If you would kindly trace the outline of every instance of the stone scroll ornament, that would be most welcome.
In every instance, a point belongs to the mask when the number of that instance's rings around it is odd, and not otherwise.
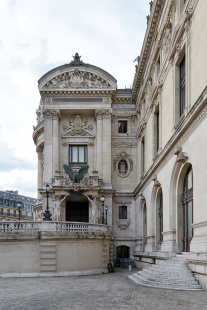
[[[64,164],[63,167],[65,171],[65,173],[69,175],[70,180],[74,183],[80,183],[80,182],[84,177],[84,175],[88,172],[89,166],[87,165],[83,166],[79,171],[75,171],[70,167],[68,165]]]

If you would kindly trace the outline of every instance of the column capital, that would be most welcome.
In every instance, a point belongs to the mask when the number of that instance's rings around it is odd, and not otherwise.
[[[112,111],[111,107],[110,109],[96,109],[95,112],[96,119],[109,118],[111,118]]]
[[[52,118],[56,120],[59,120],[60,116],[60,112],[59,109],[55,108],[57,109],[53,109],[52,114]]]
[[[96,109],[95,112],[95,116],[97,120],[102,120],[103,116],[102,109]]]
[[[60,115],[60,113],[59,109],[55,108],[56,109],[45,108],[47,109],[43,109],[42,113],[44,116],[44,118],[48,118],[59,119]]]

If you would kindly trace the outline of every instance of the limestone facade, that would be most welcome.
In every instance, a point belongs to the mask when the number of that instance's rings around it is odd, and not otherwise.
[[[45,185],[49,184],[51,188],[49,202],[51,208],[55,201],[61,201],[60,220],[65,221],[72,218],[71,209],[87,203],[86,195],[96,200],[98,211],[98,223],[102,221],[102,205],[100,198],[105,197],[104,207],[108,205],[107,223],[112,232],[114,258],[128,256],[146,264],[174,255],[178,252],[188,252],[190,265],[198,274],[205,285],[207,242],[207,209],[206,204],[207,158],[207,83],[207,60],[205,56],[207,49],[207,42],[206,38],[207,26],[205,14],[207,7],[207,0],[154,0],[147,23],[147,28],[140,56],[137,59],[136,71],[132,89],[117,89],[117,83],[114,77],[100,68],[84,63],[77,53],[71,63],[55,68],[44,75],[38,82],[41,99],[37,114],[37,125],[33,133],[33,138],[37,148],[38,158],[38,198],[43,200],[43,212],[46,207]],[[63,169],[64,163],[77,170],[87,163],[89,167],[88,173],[79,185],[72,182]],[[90,203],[87,220],[93,222],[92,207]],[[72,156],[79,159],[73,162]],[[80,219],[76,213],[76,219]]]

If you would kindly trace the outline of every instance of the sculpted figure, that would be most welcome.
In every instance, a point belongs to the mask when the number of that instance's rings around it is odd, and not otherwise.
[[[92,199],[91,199],[87,196],[86,196],[90,203],[92,208],[92,219],[93,223],[98,223],[98,210],[97,197],[95,196],[92,201]]]
[[[56,198],[51,201],[53,201],[52,205],[53,211],[53,220],[56,221],[60,221],[61,207],[62,202],[64,201],[67,196],[70,196],[68,195],[67,195],[61,200],[60,201],[58,196],[56,196]]]

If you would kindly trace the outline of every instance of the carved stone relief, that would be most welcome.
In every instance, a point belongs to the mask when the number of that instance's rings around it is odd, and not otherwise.
[[[69,71],[64,73],[57,76],[53,78],[44,85],[43,88],[48,89],[63,89],[68,88],[66,89],[73,88],[110,88],[111,86],[106,80],[95,74],[85,71],[77,69],[72,69]]]
[[[93,125],[91,124],[87,124],[88,121],[81,118],[81,116],[77,115],[72,118],[74,119],[69,120],[69,125],[63,125],[63,129],[65,132],[62,136],[62,137],[71,136],[92,136],[92,134],[93,133],[89,132],[93,130]]]

